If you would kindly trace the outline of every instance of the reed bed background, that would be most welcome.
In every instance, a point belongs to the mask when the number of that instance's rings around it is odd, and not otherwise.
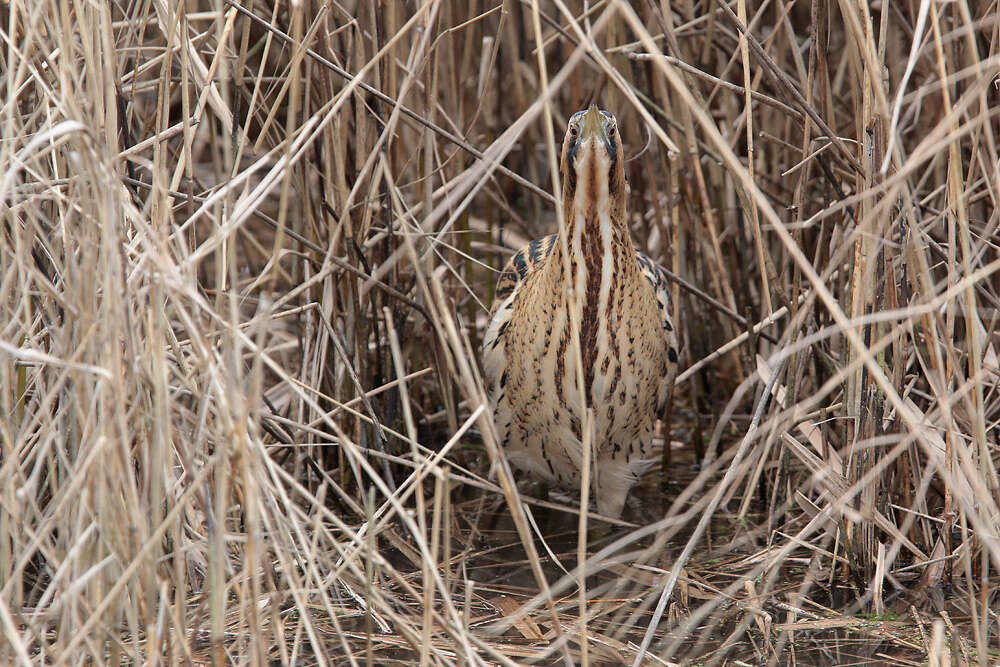
[[[1000,664],[1000,541],[998,156],[1000,25],[996,0],[675,0],[365,0],[266,2],[259,0],[0,1],[0,619],[2,664],[802,664]],[[675,274],[683,372],[664,428],[663,463],[643,479],[621,522],[579,521],[579,498],[541,490],[499,464],[477,353],[497,271],[514,248],[555,228],[548,149],[570,114],[592,102],[616,113],[627,149],[631,224],[636,243]]]

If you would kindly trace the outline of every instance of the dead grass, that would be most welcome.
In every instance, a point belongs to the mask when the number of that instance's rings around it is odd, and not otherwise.
[[[1000,662],[1000,437],[1000,253],[998,249],[1000,16],[995,0],[941,2],[573,0],[263,2],[256,0],[97,2],[2,0],[0,4],[0,621],[3,664],[783,664],[991,665]],[[556,228],[550,145],[566,117],[594,100],[617,114],[626,144],[633,232],[638,244],[674,273],[684,356],[661,469],[648,475],[618,525],[580,514],[574,497],[535,498],[539,490],[511,472],[497,451],[476,355],[497,268],[514,247]]]

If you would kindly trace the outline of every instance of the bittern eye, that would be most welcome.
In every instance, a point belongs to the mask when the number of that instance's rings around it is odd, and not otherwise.
[[[570,126],[570,135],[574,137],[578,136],[578,130],[576,126]]]
[[[609,128],[608,133],[607,133],[609,137],[613,137],[615,134],[616,129],[613,125]]]

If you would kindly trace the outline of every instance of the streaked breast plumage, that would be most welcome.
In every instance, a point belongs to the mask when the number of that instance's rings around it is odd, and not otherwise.
[[[626,185],[621,141],[614,116],[593,106],[572,116],[562,145],[561,162],[565,232],[537,239],[514,255],[501,273],[484,342],[483,363],[502,449],[512,464],[567,487],[579,488],[585,406],[594,408],[592,486],[600,514],[619,517],[628,493],[652,457],[650,452],[654,422],[669,394],[676,368],[677,350],[668,288],[663,272],[647,257],[633,248],[624,215]],[[574,322],[578,332],[579,348],[572,344]]]

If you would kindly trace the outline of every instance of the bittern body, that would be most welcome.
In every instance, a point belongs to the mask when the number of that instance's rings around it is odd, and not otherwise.
[[[562,232],[533,241],[513,256],[500,276],[484,342],[483,359],[500,445],[511,464],[568,488],[580,488],[586,408],[593,408],[591,488],[600,514],[619,517],[629,491],[652,459],[651,445],[655,421],[668,398],[676,372],[677,348],[667,282],[660,268],[633,246],[627,225],[624,159],[615,117],[593,106],[571,116],[561,149],[562,204],[565,223]],[[574,325],[579,345],[572,344]]]

